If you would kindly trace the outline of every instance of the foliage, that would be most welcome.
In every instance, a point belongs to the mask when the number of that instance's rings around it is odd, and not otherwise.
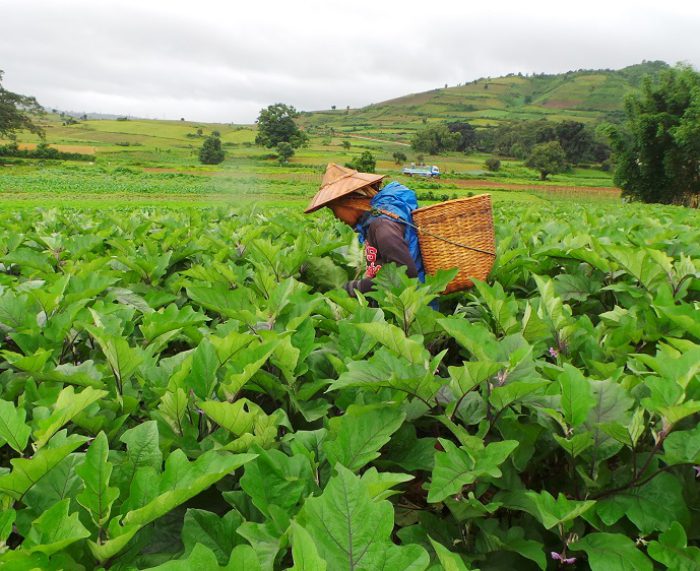
[[[610,126],[608,130],[615,153],[616,168],[614,176],[615,183],[623,189],[623,195],[632,199],[648,202],[689,204],[698,200],[698,189],[700,185],[700,172],[697,167],[700,159],[700,74],[688,66],[680,66],[664,71],[655,83],[648,77],[642,84],[641,94],[630,94],[625,102],[626,121],[623,126]]]
[[[453,133],[459,133],[460,138],[455,147],[455,150],[462,152],[468,153],[474,150],[477,145],[477,132],[469,123],[461,122],[452,122],[447,124],[449,131]]]
[[[392,153],[392,157],[393,159],[395,164],[400,165],[406,162],[407,158],[406,154],[400,151],[399,151]]]
[[[532,151],[525,163],[529,167],[533,168],[539,171],[540,175],[540,180],[546,180],[548,175],[563,172],[568,168],[565,152],[558,141],[553,141],[546,143],[542,143],[533,147]]]
[[[212,134],[205,139],[200,150],[199,155],[200,162],[203,164],[219,164],[224,161],[225,156],[219,136]]]
[[[411,142],[412,148],[418,152],[424,152],[433,155],[455,150],[461,144],[462,140],[461,132],[452,132],[446,123],[438,123],[426,127],[417,132],[414,136]]]
[[[260,111],[257,121],[258,130],[255,141],[256,144],[269,148],[277,147],[280,143],[285,142],[289,144],[294,148],[298,148],[307,143],[308,138],[306,134],[300,130],[295,121],[299,115],[295,108],[281,103],[275,103]]]
[[[0,70],[0,138],[12,138],[17,131],[26,130],[36,134],[43,135],[42,129],[34,123],[34,118],[43,113],[43,109],[38,103],[34,97],[26,96],[14,93],[7,90],[1,84],[3,76],[2,70]]]
[[[501,161],[498,158],[494,157],[488,157],[485,162],[485,166],[488,170],[492,172],[496,172],[500,170],[501,165]]]
[[[496,153],[504,156],[525,159],[531,154],[535,146],[543,143],[555,141],[559,142],[566,156],[567,163],[576,164],[588,161],[601,162],[609,158],[610,150],[599,138],[591,128],[578,121],[567,120],[555,123],[547,120],[537,120],[533,121],[513,121],[502,124],[495,128],[477,132],[477,147],[482,150]]]
[[[371,173],[375,172],[376,165],[376,161],[374,157],[370,151],[364,151],[361,155],[350,162],[345,164],[345,166],[356,170],[360,172]]]
[[[81,153],[63,152],[55,148],[51,147],[43,141],[38,144],[36,149],[32,150],[26,149],[20,149],[16,143],[12,143],[4,146],[0,146],[0,156],[9,157],[40,159],[68,160],[87,161],[95,161],[95,156]]]
[[[3,332],[0,395],[0,543],[0,563],[9,568],[216,569],[499,569],[555,568],[554,556],[589,569],[695,569],[698,561],[698,491],[695,466],[700,465],[700,229],[695,211],[639,205],[609,208],[539,203],[532,209],[496,208],[498,259],[488,283],[478,282],[472,291],[440,299],[440,312],[429,307],[450,276],[437,275],[422,284],[389,265],[379,273],[377,291],[358,301],[339,289],[320,293],[306,282],[323,278],[331,286],[353,276],[361,255],[349,228],[329,217],[308,218],[290,210],[235,210],[228,208],[83,210],[51,208],[14,210],[0,230],[0,327]]]
[[[277,145],[277,149],[278,161],[282,164],[286,164],[289,160],[294,154],[294,149],[290,143],[286,142],[281,142]]]

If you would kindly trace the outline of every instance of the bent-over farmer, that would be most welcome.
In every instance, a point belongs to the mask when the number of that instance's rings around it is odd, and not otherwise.
[[[398,182],[392,182],[381,188],[384,175],[362,173],[330,162],[327,167],[321,187],[304,213],[311,213],[323,207],[329,207],[337,218],[351,226],[359,235],[360,242],[365,244],[367,267],[364,278],[349,282],[344,286],[350,295],[355,295],[355,290],[365,293],[373,289],[373,279],[384,264],[392,262],[404,266],[409,277],[424,279],[424,273],[417,233],[413,226],[412,213],[417,207],[417,200],[414,192]]]

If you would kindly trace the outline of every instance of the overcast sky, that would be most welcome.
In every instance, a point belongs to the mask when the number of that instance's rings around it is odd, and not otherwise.
[[[36,97],[42,105],[65,110],[135,115],[141,117],[223,122],[254,122],[261,108],[279,101],[304,110],[357,107],[399,96],[511,72],[559,72],[582,68],[619,68],[645,60],[684,61],[700,70],[700,2],[671,0],[505,1],[434,0],[430,1],[334,0],[317,1],[287,0],[0,0],[0,69],[5,70],[4,88]]]

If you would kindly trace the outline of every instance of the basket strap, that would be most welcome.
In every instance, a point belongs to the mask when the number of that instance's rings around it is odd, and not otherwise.
[[[409,226],[415,229],[420,233],[428,235],[432,237],[450,244],[456,246],[474,251],[496,257],[495,253],[456,242],[423,229],[403,219],[396,214],[382,209],[375,208],[371,211],[373,215],[385,215],[399,222]]]

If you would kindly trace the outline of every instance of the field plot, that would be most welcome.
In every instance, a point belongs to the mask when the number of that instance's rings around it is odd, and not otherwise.
[[[354,300],[338,287],[361,271],[363,254],[351,230],[323,214],[304,218],[297,209],[222,206],[185,208],[114,205],[109,209],[31,208],[5,209],[0,234],[0,327],[3,331],[0,394],[0,563],[10,569],[393,569],[556,569],[558,559],[576,558],[576,569],[695,569],[699,560],[700,507],[697,472],[700,461],[700,221],[696,212],[673,208],[540,201],[530,205],[496,204],[498,259],[488,284],[438,300],[440,312],[429,307],[450,276],[440,275],[421,285],[390,266],[379,273],[382,288],[369,299]],[[206,184],[215,177],[192,175],[187,184]]]

